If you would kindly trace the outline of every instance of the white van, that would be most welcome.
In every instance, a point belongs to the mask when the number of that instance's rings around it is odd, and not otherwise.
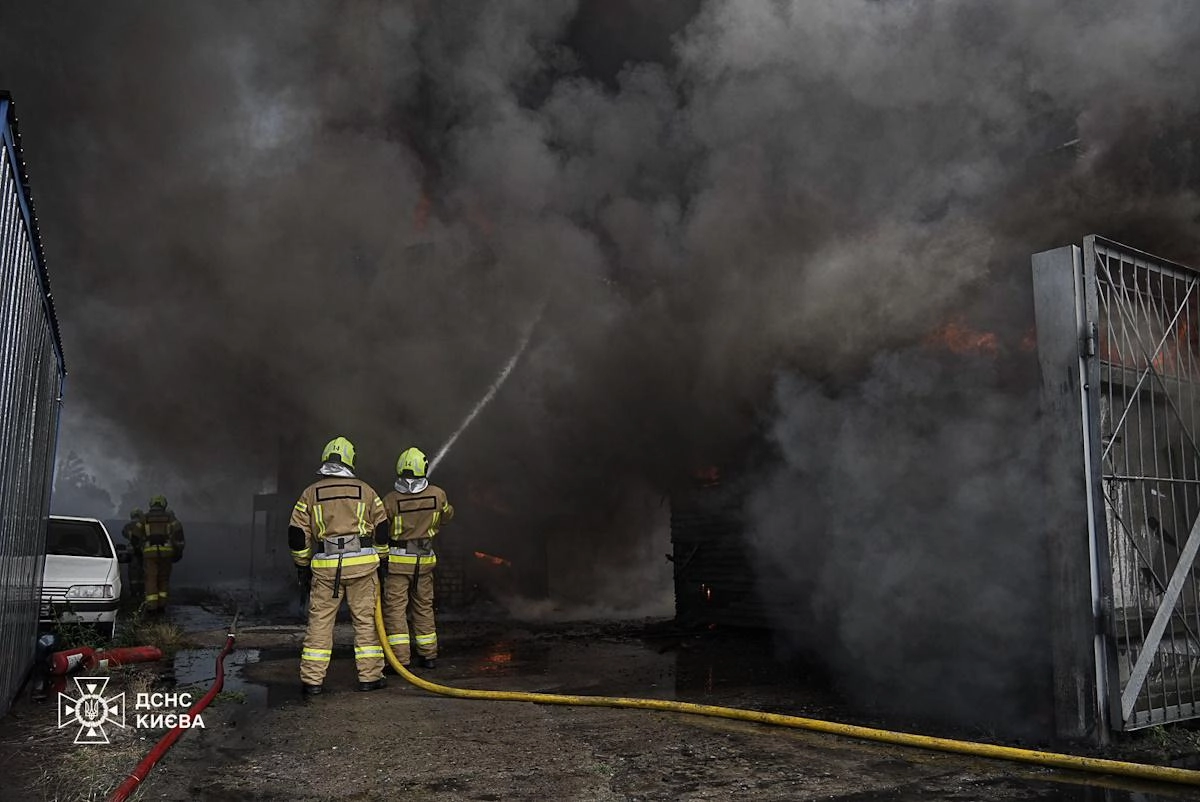
[[[108,532],[102,522],[96,519],[59,516],[50,516],[47,527],[46,552],[41,595],[40,622],[44,625],[51,625],[56,621],[94,625],[102,636],[111,638],[116,631],[118,609],[122,593],[118,553]]]

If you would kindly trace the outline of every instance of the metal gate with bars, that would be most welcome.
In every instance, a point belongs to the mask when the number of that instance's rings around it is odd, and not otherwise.
[[[1089,661],[1095,679],[1058,687],[1061,693],[1089,687],[1096,711],[1081,716],[1101,739],[1107,729],[1130,730],[1200,716],[1200,592],[1196,559],[1200,543],[1200,324],[1200,272],[1091,235],[1078,247],[1034,256],[1039,348],[1050,425],[1077,428],[1075,464],[1081,466],[1083,499],[1075,492],[1077,518],[1086,520],[1086,552],[1070,542],[1082,529],[1061,518],[1051,533],[1059,547],[1051,556],[1057,563],[1059,615],[1086,615],[1092,627]],[[1061,678],[1084,672],[1084,649],[1060,643],[1055,667]],[[1074,328],[1077,380],[1065,382],[1063,346],[1070,344],[1063,325],[1049,319],[1056,313]],[[1069,260],[1073,298],[1068,308],[1062,271]],[[1074,392],[1078,397],[1077,419],[1060,402]],[[1078,628],[1060,623],[1057,634],[1071,638]]]
[[[1090,361],[1090,391],[1096,401],[1088,406],[1100,438],[1091,444],[1092,460],[1097,467],[1103,525],[1093,527],[1098,549],[1107,550],[1110,569],[1102,578],[1102,597],[1112,600],[1108,634],[1114,641],[1104,665],[1113,706],[1111,717],[1127,730],[1200,715],[1200,607],[1195,574],[1200,531],[1200,449],[1197,445],[1197,386],[1200,381],[1200,295],[1197,272],[1091,236],[1084,243],[1083,260],[1089,308],[1095,303],[1094,359]]]

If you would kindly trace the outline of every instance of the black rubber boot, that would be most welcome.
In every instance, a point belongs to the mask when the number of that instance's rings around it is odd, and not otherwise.
[[[369,682],[360,681],[357,689],[361,692],[368,692],[381,689],[386,686],[386,681],[382,678]]]
[[[302,683],[302,693],[304,697],[309,697],[322,694],[324,692],[323,685],[313,685]]]
[[[436,658],[420,656],[418,656],[418,660],[421,667],[428,669],[436,669]]]

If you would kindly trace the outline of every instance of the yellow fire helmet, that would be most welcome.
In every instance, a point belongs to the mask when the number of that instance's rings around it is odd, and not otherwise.
[[[323,462],[337,461],[351,468],[354,468],[355,453],[355,449],[352,443],[344,437],[339,436],[333,439],[326,444],[323,451],[322,458]]]
[[[167,508],[167,499],[162,495],[157,495],[151,498],[150,503],[150,508]]]
[[[415,447],[410,447],[401,453],[396,464],[396,471],[398,476],[408,475],[414,478],[422,478],[426,476],[427,468],[427,459],[425,454]]]

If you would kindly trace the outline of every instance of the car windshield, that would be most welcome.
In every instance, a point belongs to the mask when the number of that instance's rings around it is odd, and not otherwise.
[[[51,555],[78,556],[109,558],[113,556],[108,539],[98,523],[83,521],[69,521],[52,519],[48,522],[46,554]]]

